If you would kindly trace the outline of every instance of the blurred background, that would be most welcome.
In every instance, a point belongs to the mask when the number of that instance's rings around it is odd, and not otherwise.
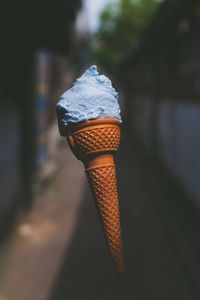
[[[0,300],[132,300],[174,300],[200,300],[200,213],[200,139],[200,0],[52,0],[28,1],[20,0],[1,2],[0,95],[1,102],[0,121],[1,147],[0,152]],[[71,153],[64,139],[59,136],[54,108],[60,95],[92,64],[96,64],[100,72],[112,79],[113,85],[119,92],[123,119],[121,148],[116,158],[119,190],[122,230],[125,252],[126,272],[121,276],[116,274],[110,258],[95,205],[85,177],[83,166]]]

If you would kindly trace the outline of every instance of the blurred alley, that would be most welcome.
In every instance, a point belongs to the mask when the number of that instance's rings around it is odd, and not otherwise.
[[[198,299],[199,291],[198,280],[199,276],[198,253],[188,237],[187,230],[191,231],[193,237],[198,234],[196,226],[199,222],[185,204],[185,196],[174,184],[167,175],[153,161],[149,161],[135,143],[130,143],[124,129],[121,148],[116,160],[118,175],[121,216],[125,254],[126,269],[123,275],[117,275],[110,258],[94,200],[88,188],[82,164],[75,159],[65,144],[61,145],[59,156],[59,169],[53,179],[46,183],[46,188],[36,196],[33,210],[24,218],[20,219],[15,231],[10,238],[9,243],[2,248],[1,259],[2,268],[1,273],[0,296],[4,299],[46,299],[59,300],[66,299],[66,294],[71,300],[88,299],[151,299]]]
[[[2,46],[0,50],[0,97],[1,101],[0,122],[0,133],[2,144],[0,154],[1,177],[0,184],[0,300],[132,300],[195,300],[200,299],[200,240],[199,236],[200,222],[200,140],[200,107],[199,103],[200,89],[200,0],[109,0],[101,1],[85,0],[31,1],[29,6],[24,0],[20,0],[11,7],[6,1],[2,6]],[[82,163],[74,157],[64,137],[60,137],[56,117],[56,104],[61,94],[72,86],[73,82],[92,64],[96,64],[100,72],[111,79],[114,87],[118,92],[122,118],[122,140],[116,158],[118,188],[125,261],[125,272],[121,275],[116,273],[108,249],[95,203],[87,181]]]

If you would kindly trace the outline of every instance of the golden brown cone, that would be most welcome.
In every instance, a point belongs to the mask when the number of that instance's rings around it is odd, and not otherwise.
[[[120,124],[116,119],[108,118],[106,119],[88,121],[71,127],[67,135],[68,142],[73,152],[76,156],[79,159],[84,163],[87,176],[92,190],[95,197],[103,226],[111,254],[118,272],[122,273],[124,269],[122,240],[121,236],[120,219],[117,188],[116,175],[116,171],[114,162],[113,153],[118,150],[120,139]]]

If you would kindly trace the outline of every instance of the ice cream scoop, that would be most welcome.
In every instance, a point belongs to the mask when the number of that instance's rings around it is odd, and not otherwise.
[[[62,136],[66,136],[67,127],[71,124],[75,124],[89,120],[92,120],[106,118],[115,118],[121,122],[120,111],[118,100],[118,94],[112,86],[111,82],[105,75],[99,75],[96,65],[92,65],[81,77],[77,79],[72,88],[68,90],[61,96],[59,101],[57,105],[57,114],[60,133]]]
[[[71,149],[77,158],[83,162],[90,186],[96,200],[98,209],[112,258],[113,258],[117,271],[121,273],[124,268],[119,209],[115,164],[113,154],[118,151],[120,140],[120,127],[121,121],[118,100],[118,95],[112,86],[111,81],[103,75],[98,75],[96,66],[91,66],[75,83],[72,88],[62,95],[57,105],[57,113],[60,135],[67,137],[68,142]]]

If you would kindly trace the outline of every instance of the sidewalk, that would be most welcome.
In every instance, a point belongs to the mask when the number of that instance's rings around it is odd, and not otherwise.
[[[0,254],[0,300],[48,300],[51,289],[56,277],[64,255],[68,249],[75,226],[82,194],[85,179],[82,165],[75,158],[64,142],[57,158],[57,162],[59,167],[57,173],[47,182],[44,190],[39,192],[34,199],[34,205],[27,217],[22,217],[11,236],[1,249]]]
[[[66,299],[75,300],[177,300],[191,300],[196,299],[192,289],[184,263],[181,258],[176,247],[176,242],[180,240],[181,236],[177,236],[178,232],[175,229],[174,224],[170,223],[163,204],[166,197],[159,187],[159,178],[160,174],[156,174],[155,170],[149,167],[142,154],[136,148],[132,148],[126,139],[122,142],[122,146],[117,161],[123,236],[125,247],[126,271],[122,276],[116,274],[112,264],[93,200],[90,191],[86,190],[83,198],[80,218],[78,221],[78,227],[74,234],[70,249],[66,254],[58,279],[52,294],[51,300],[62,300]],[[183,242],[182,247],[188,247]]]

